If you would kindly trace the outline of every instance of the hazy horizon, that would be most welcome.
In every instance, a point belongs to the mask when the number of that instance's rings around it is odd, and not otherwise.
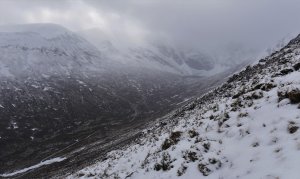
[[[242,44],[250,48],[264,49],[270,47],[279,40],[289,35],[300,33],[300,24],[296,23],[299,18],[297,11],[300,7],[300,3],[292,0],[285,1],[281,0],[257,0],[247,1],[229,0],[221,2],[217,0],[184,1],[176,0],[151,1],[143,0],[112,1],[78,0],[69,1],[71,0],[38,1],[30,0],[26,1],[10,0],[2,0],[0,3],[0,25],[15,24],[38,23],[53,23],[61,25],[75,32],[91,29],[97,29],[104,36],[111,39],[114,38],[123,43],[139,43],[146,39],[166,39],[175,44],[183,46],[196,48],[205,46],[213,48],[217,45],[231,43]]]

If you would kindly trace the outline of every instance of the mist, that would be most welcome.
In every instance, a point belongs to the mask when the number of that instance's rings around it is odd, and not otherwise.
[[[59,24],[73,31],[79,31],[91,29],[98,29],[101,33],[100,35],[110,39],[115,39],[120,43],[126,44],[135,43],[140,43],[147,39],[164,39],[180,46],[196,48],[204,47],[209,48],[215,48],[218,44],[237,43],[245,45],[252,48],[264,49],[269,47],[285,36],[300,32],[299,16],[300,2],[293,0],[249,0],[245,1],[231,0],[222,1],[216,0],[192,0],[188,1],[172,0],[154,1],[140,0],[115,1],[77,0],[72,0],[34,1],[2,0],[0,3],[0,25],[13,24],[36,23],[52,23]]]

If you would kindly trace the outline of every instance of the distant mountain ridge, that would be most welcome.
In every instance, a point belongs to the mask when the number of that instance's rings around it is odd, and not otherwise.
[[[147,40],[140,44],[129,43],[126,47],[126,45],[119,46],[119,41],[109,35],[107,35],[99,29],[93,29],[89,30],[81,31],[77,33],[92,43],[109,58],[117,61],[121,61],[125,64],[133,66],[139,66],[160,71],[173,73],[178,75],[187,76],[212,76],[226,71],[233,67],[254,59],[255,57],[252,52],[235,45],[230,49],[225,52],[222,52],[223,55],[210,53],[196,49],[186,49],[182,48],[163,40]]]

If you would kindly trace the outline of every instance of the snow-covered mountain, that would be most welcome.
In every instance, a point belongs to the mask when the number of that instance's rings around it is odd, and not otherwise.
[[[173,71],[173,67],[168,71],[161,67],[157,69],[135,64],[127,63],[129,57],[120,55],[106,44],[105,48],[99,49],[80,36],[60,26],[53,24],[27,24],[29,25],[0,26],[0,140],[0,160],[5,162],[0,162],[0,173],[3,173],[25,168],[54,155],[64,154],[99,140],[107,141],[113,137],[126,133],[129,128],[136,128],[175,108],[194,96],[207,90],[207,87],[220,83],[225,75],[233,71],[207,78],[200,77],[190,78]],[[89,151],[83,151],[85,155],[95,155]],[[150,59],[150,56],[144,55],[142,60]],[[164,61],[164,57],[158,57]]]
[[[82,38],[74,33],[60,26],[53,24],[32,24],[28,25],[0,26],[0,40],[1,66],[0,75],[7,77],[33,75],[30,73],[35,73],[34,75],[69,75],[72,73],[92,72],[104,70],[108,68],[109,63],[106,59],[102,57],[100,52],[92,45]]]
[[[230,77],[227,82],[178,110],[159,119],[143,132],[142,136],[135,141],[119,150],[115,150],[107,154],[104,160],[96,163],[70,175],[68,178],[200,178],[262,178],[266,179],[277,178],[295,179],[299,177],[300,124],[300,35],[289,42],[287,46],[265,58],[252,66],[248,66],[240,72]]]

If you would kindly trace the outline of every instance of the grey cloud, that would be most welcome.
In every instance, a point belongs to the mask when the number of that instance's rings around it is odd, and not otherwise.
[[[82,29],[96,27],[111,35],[118,34],[121,36],[125,35],[129,35],[129,39],[136,38],[141,38],[145,36],[158,37],[163,36],[174,41],[179,44],[194,46],[202,46],[219,43],[224,43],[230,41],[237,41],[254,46],[259,46],[262,48],[270,45],[282,37],[289,33],[300,33],[300,26],[299,22],[300,16],[298,12],[300,8],[300,1],[294,0],[191,0],[187,1],[183,0],[111,0],[107,1],[101,0],[53,0],[49,1],[35,0],[2,0],[0,3],[0,24],[15,23],[48,22],[57,23],[76,31]]]

